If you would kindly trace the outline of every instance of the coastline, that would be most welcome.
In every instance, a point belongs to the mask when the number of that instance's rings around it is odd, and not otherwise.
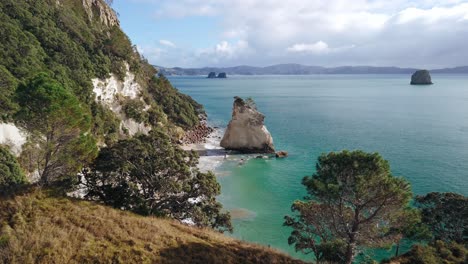
[[[224,133],[224,129],[209,126],[209,124],[207,126],[212,128],[212,131],[201,141],[197,143],[185,143],[180,146],[183,150],[189,151],[192,150],[198,152],[199,156],[199,161],[197,167],[203,172],[211,171],[214,172],[225,161],[225,155],[227,153],[224,148],[220,147],[220,142],[222,137]]]

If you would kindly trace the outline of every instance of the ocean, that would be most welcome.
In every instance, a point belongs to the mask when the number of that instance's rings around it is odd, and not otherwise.
[[[219,199],[227,210],[232,210],[234,229],[233,237],[273,247],[303,259],[313,259],[295,252],[293,247],[288,245],[287,239],[291,230],[282,226],[284,216],[291,214],[290,207],[294,200],[303,198],[306,189],[300,184],[303,177],[314,173],[316,160],[320,154],[332,151],[360,149],[369,152],[378,152],[389,161],[394,175],[406,177],[410,182],[414,193],[418,195],[430,192],[455,192],[468,195],[468,75],[433,75],[434,86],[409,86],[410,76],[404,75],[310,75],[306,76],[230,76],[226,79],[208,79],[204,77],[168,77],[174,86],[204,105],[211,124],[224,129],[230,120],[234,96],[253,97],[259,110],[266,115],[265,123],[273,138],[276,149],[288,151],[290,156],[284,159],[256,159],[251,156],[231,156],[225,160],[219,157],[204,157],[203,163],[216,172],[222,189]],[[385,250],[374,251],[377,258],[392,256],[393,252]],[[241,158],[249,160],[243,164],[238,164]]]

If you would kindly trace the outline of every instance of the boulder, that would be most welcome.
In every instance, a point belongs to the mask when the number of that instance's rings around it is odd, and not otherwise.
[[[433,84],[431,78],[430,74],[428,70],[418,70],[412,75],[411,80],[411,85],[428,85]]]
[[[245,101],[241,98],[235,97],[233,106],[232,117],[231,121],[230,121],[220,144],[224,148],[230,150],[235,150],[244,153],[275,153],[272,137],[264,124],[265,116],[257,110],[255,105],[251,99]]]
[[[286,151],[279,151],[275,153],[276,158],[283,158],[288,156],[288,152]]]
[[[227,76],[225,72],[221,72],[223,73],[219,73],[217,77],[218,78],[227,78]]]
[[[215,72],[211,72],[209,73],[207,78],[216,78],[217,77]]]

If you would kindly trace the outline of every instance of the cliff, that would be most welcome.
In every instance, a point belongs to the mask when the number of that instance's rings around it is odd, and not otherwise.
[[[181,130],[187,130],[198,125],[203,114],[202,106],[186,95],[180,93],[164,78],[156,77],[157,71],[141,56],[120,27],[117,15],[111,7],[103,0],[48,0],[38,1],[16,0],[0,1],[0,59],[0,78],[7,80],[0,82],[0,88],[3,94],[0,98],[1,122],[14,125],[17,108],[14,97],[14,92],[18,84],[27,81],[43,71],[75,94],[83,105],[92,115],[92,127],[91,132],[99,144],[108,144],[137,133],[146,133],[155,127],[162,128],[173,137],[183,137]],[[18,150],[22,144],[17,144],[13,147]],[[138,107],[128,111],[129,105]],[[1,139],[0,144],[8,142]],[[27,134],[28,130],[21,133]]]
[[[232,118],[220,143],[221,147],[231,150],[235,150],[248,153],[274,153],[274,147],[271,135],[264,124],[265,116],[256,109],[255,103],[251,99],[246,101],[239,97],[235,97],[232,113]]]

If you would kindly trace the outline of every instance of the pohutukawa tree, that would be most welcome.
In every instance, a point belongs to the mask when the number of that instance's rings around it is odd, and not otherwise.
[[[284,224],[293,228],[288,244],[294,244],[297,251],[314,254],[317,262],[352,263],[360,247],[376,247],[390,244],[395,239],[389,229],[397,225],[398,220],[407,208],[412,195],[409,184],[405,179],[392,176],[389,163],[376,153],[371,154],[360,151],[343,151],[320,155],[316,167],[316,172],[313,176],[304,178],[302,183],[306,186],[309,196],[305,197],[305,201],[295,201],[292,206],[292,210],[298,214],[291,216],[286,216]]]
[[[97,200],[120,209],[128,210],[145,215],[151,215],[164,216],[180,220],[190,221],[198,226],[210,227],[223,231],[232,231],[229,214],[222,211],[222,205],[216,201],[216,196],[220,194],[220,187],[213,173],[202,173],[196,167],[198,160],[197,154],[193,152],[187,152],[172,144],[166,134],[156,130],[152,130],[149,135],[140,135],[130,139],[122,140],[110,147],[103,148],[91,167],[83,171],[84,181],[88,191],[86,197],[93,200]]]

